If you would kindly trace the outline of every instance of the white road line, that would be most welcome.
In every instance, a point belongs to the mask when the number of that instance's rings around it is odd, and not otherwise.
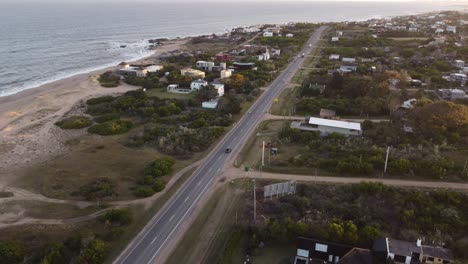
[[[179,221],[169,234],[155,253],[154,253],[149,262],[146,263],[152,263],[152,262],[154,258],[158,253],[173,233],[178,227],[182,221],[193,207],[198,200],[212,181],[215,178],[211,178],[210,180],[194,201],[192,204]]]
[[[169,220],[170,221],[176,216],[174,215],[172,215]]]
[[[187,202],[188,198],[189,199],[188,195],[184,201],[184,203]]]
[[[160,235],[157,236],[152,240],[150,244],[152,244],[156,241],[159,236]]]

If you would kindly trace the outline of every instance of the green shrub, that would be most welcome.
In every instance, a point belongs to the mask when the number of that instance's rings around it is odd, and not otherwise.
[[[162,192],[160,191],[164,190],[166,183],[162,180],[160,179],[156,179],[152,186],[152,187],[155,193],[156,192]]]
[[[101,135],[105,136],[108,135],[113,135],[122,134],[128,132],[132,127],[132,122],[123,120],[112,120],[114,121],[109,121],[95,125],[89,128],[88,131],[89,133]]]
[[[101,123],[109,121],[116,120],[120,118],[120,115],[117,113],[111,113],[109,114],[105,114],[94,118],[93,121],[97,123]]]
[[[138,197],[148,197],[152,196],[155,192],[151,187],[141,187],[137,189],[136,188],[135,195]]]
[[[109,96],[101,96],[103,97],[92,98],[86,101],[86,104],[89,105],[96,105],[98,104],[111,102],[115,100],[116,98],[117,97]]]
[[[112,223],[110,224],[121,226],[130,224],[132,221],[132,216],[129,210],[127,209],[113,209],[109,211],[108,211],[98,219],[101,221],[104,222]]]
[[[94,239],[89,242],[81,251],[81,253],[76,262],[76,263],[83,264],[99,264],[104,262],[105,258],[107,255],[109,250],[109,246],[103,241],[98,239]]]
[[[26,253],[24,245],[22,243],[15,241],[0,241],[0,263],[10,263],[8,264],[22,263]]]
[[[113,87],[117,87],[120,83],[120,76],[116,75],[109,71],[108,71],[104,73],[100,75],[100,76],[98,79],[102,87],[111,88]]]
[[[109,179],[103,178],[102,178],[90,183],[89,183],[80,187],[79,194],[84,197],[88,200],[93,200],[98,198],[102,198],[106,197],[111,196],[114,194],[114,189],[113,191],[114,186]]]
[[[165,158],[158,159],[153,162],[144,170],[144,174],[150,176],[155,177],[159,177],[167,175],[170,173],[175,162],[174,160],[170,158],[164,157]]]
[[[80,129],[88,127],[92,125],[92,121],[89,118],[81,116],[72,116],[55,123],[55,125],[56,125],[62,129]]]

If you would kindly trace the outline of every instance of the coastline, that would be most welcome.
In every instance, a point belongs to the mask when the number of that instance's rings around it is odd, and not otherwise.
[[[0,175],[0,186],[15,178],[14,170],[32,163],[40,162],[61,153],[66,150],[65,142],[86,133],[85,130],[73,131],[63,131],[57,128],[54,124],[64,116],[76,113],[82,113],[81,102],[91,97],[113,94],[120,94],[130,90],[138,89],[139,87],[131,86],[124,83],[115,88],[102,88],[97,80],[100,73],[115,69],[119,66],[111,66],[103,69],[76,75],[42,85],[36,88],[28,89],[12,95],[0,97]],[[183,50],[183,46],[187,43],[190,38],[164,40],[163,45],[158,46],[151,55],[141,59],[130,62],[133,63],[141,63],[157,61],[161,54],[177,50]]]

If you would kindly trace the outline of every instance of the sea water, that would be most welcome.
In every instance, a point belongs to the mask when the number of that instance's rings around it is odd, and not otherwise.
[[[26,3],[4,3],[0,2],[0,96],[10,95],[26,89],[33,88],[52,81],[114,65],[122,61],[131,61],[151,55],[148,40],[156,38],[172,38],[225,32],[233,27],[271,23],[349,21],[419,13],[438,10],[462,9],[459,3],[446,1],[440,2],[425,1],[403,2],[340,2],[334,1],[312,2],[294,2],[290,1],[280,2],[263,1],[235,2],[197,2],[193,1],[168,3],[157,2],[113,1],[97,3],[41,3],[36,2]]]

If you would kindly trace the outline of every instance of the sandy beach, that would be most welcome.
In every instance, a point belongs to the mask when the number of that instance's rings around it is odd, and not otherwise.
[[[10,96],[0,97],[0,186],[7,185],[14,175],[14,170],[20,167],[52,158],[66,150],[65,142],[84,134],[86,130],[64,131],[53,125],[64,116],[83,113],[82,103],[87,99],[94,97],[111,94],[120,94],[130,90],[140,88],[122,83],[118,88],[107,88],[101,87],[97,79],[100,74],[106,71],[116,69],[116,66],[92,72],[78,75],[46,84],[36,88],[26,90]],[[176,50],[182,50],[188,38],[166,41],[155,49],[154,54],[146,58],[131,63],[138,63],[157,62],[159,55]]]

